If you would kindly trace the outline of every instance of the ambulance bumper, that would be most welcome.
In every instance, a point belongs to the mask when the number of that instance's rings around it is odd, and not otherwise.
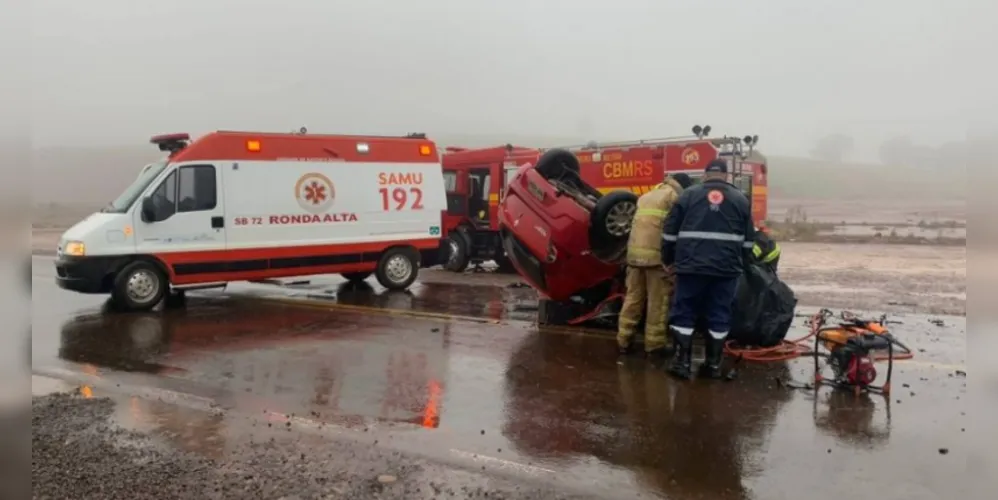
[[[112,272],[117,259],[105,257],[68,257],[62,256],[55,261],[56,273],[56,283],[60,288],[81,293],[94,294],[110,293],[111,283],[105,283],[103,279]]]

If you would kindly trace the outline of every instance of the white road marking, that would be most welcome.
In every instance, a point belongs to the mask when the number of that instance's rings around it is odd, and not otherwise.
[[[456,449],[449,449],[450,453],[456,456],[475,462],[485,462],[497,465],[501,468],[511,469],[520,472],[537,476],[545,473],[552,474],[556,474],[556,471],[539,467],[480,454],[473,453]]]

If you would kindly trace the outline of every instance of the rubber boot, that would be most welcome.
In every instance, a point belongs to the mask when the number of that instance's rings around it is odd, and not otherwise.
[[[674,330],[671,331],[674,341],[675,353],[671,364],[668,369],[669,374],[677,378],[688,380],[692,378],[692,369],[691,365],[692,359],[692,335],[684,335],[680,334]]]
[[[719,379],[723,377],[722,368],[723,358],[723,354],[725,339],[716,339],[710,335],[706,335],[705,344],[705,362],[699,367],[699,376],[703,378]]]

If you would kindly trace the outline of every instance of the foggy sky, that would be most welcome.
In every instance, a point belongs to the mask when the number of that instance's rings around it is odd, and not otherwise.
[[[998,15],[998,4],[982,0],[768,0],[764,1],[588,0],[271,0],[32,0],[30,13],[31,99],[6,104],[31,115],[33,146],[143,144],[151,134],[178,131],[199,133],[214,129],[290,130],[303,125],[316,132],[393,134],[410,132],[639,138],[681,135],[694,123],[710,123],[718,134],[759,134],[763,151],[805,155],[817,138],[836,131],[856,136],[860,156],[875,159],[878,142],[901,134],[929,144],[996,132],[998,71],[992,63],[998,35],[989,25]]]

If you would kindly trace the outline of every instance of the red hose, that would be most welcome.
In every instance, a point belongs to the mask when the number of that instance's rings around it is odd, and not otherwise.
[[[818,314],[809,319],[810,329],[808,334],[798,339],[781,341],[778,345],[765,348],[738,348],[732,340],[725,343],[725,354],[747,361],[760,362],[774,362],[790,360],[806,355],[813,355],[813,338],[821,329],[824,323]],[[910,352],[894,353],[894,360],[900,360],[912,359],[914,355]],[[886,353],[878,353],[871,356],[874,361],[886,360],[888,357]]]

